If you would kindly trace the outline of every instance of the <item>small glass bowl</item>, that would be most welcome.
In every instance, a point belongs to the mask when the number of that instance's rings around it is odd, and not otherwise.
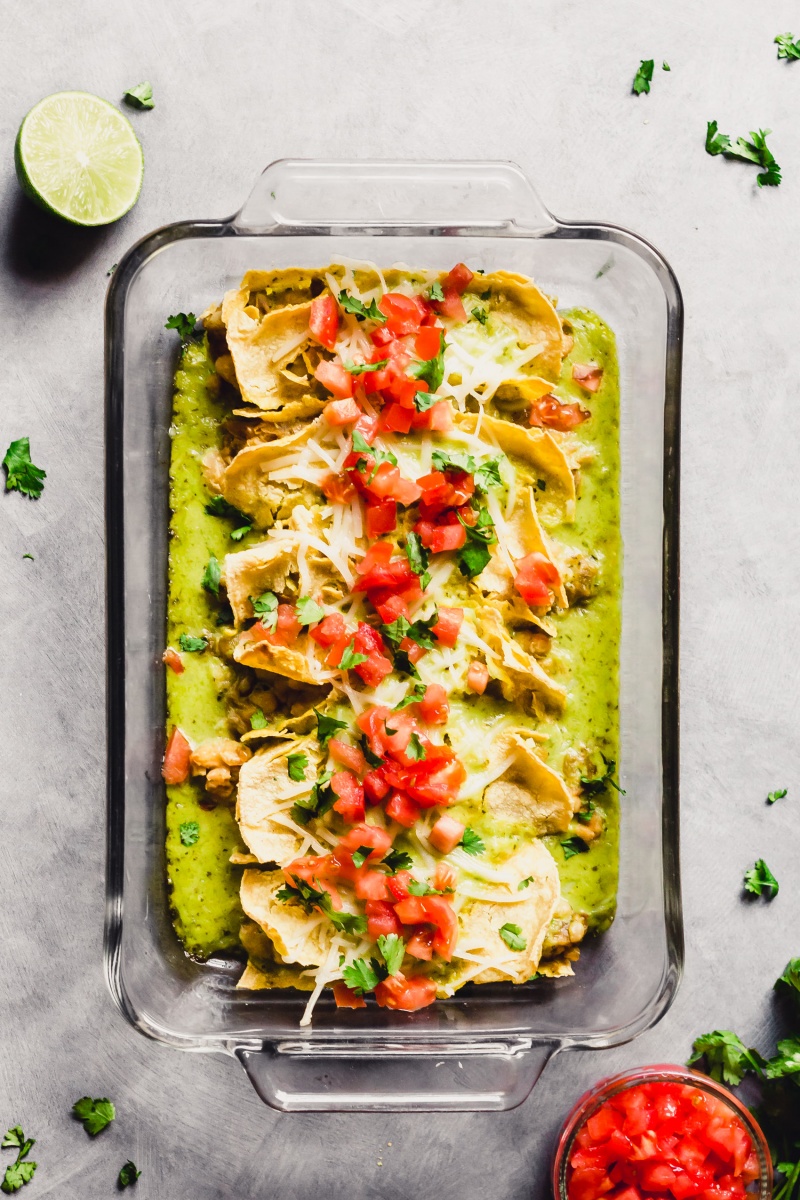
[[[760,1167],[760,1178],[750,1185],[753,1190],[747,1193],[754,1200],[770,1200],[772,1193],[772,1161],[764,1134],[748,1109],[724,1087],[707,1076],[684,1067],[666,1064],[643,1067],[601,1080],[580,1098],[569,1114],[555,1150],[552,1174],[553,1195],[559,1200],[568,1200],[567,1183],[567,1171],[577,1132],[608,1098],[641,1083],[674,1082],[694,1087],[725,1103],[750,1136]]]

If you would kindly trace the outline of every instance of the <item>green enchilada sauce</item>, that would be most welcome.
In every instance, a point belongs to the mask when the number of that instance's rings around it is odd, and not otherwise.
[[[601,751],[610,759],[618,759],[618,658],[620,615],[618,376],[614,335],[596,315],[584,309],[564,314],[574,328],[575,345],[565,364],[558,396],[590,408],[593,417],[572,435],[587,446],[575,522],[549,531],[568,546],[600,558],[600,589],[588,602],[555,616],[558,632],[553,659],[570,696],[563,717],[547,724],[549,760],[557,768],[569,748],[589,747],[602,771]],[[176,375],[172,437],[170,582],[167,643],[177,648],[182,632],[195,636],[214,631],[220,605],[200,584],[211,554],[221,562],[225,554],[246,544],[230,542],[231,523],[205,513],[208,496],[200,463],[207,449],[217,446],[219,423],[227,413],[219,403],[213,366],[205,342],[186,346]],[[245,851],[230,806],[203,807],[202,779],[167,788],[167,865],[175,928],[187,952],[200,957],[237,946],[242,913],[237,895],[242,868],[228,862],[233,851]],[[602,836],[592,843],[589,852],[566,858],[559,837],[545,838],[557,863],[565,896],[576,909],[588,914],[591,929],[602,930],[613,920],[617,880],[619,809],[617,792],[611,787],[594,799],[606,822]],[[183,654],[184,674],[167,671],[168,724],[180,726],[194,742],[228,734],[224,697],[226,666],[209,651]],[[572,364],[593,361],[604,368],[603,382],[597,394],[590,396],[571,381]],[[200,833],[194,845],[183,845],[180,826],[197,821]],[[485,699],[475,697],[469,706],[469,719],[479,718]]]

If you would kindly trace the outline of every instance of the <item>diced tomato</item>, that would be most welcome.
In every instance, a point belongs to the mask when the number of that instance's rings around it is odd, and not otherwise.
[[[162,775],[166,783],[171,785],[184,782],[189,777],[191,748],[190,744],[181,730],[176,725],[172,731],[166,746],[162,768]]]
[[[332,989],[335,1002],[338,1008],[345,1008],[358,1009],[367,1007],[364,997],[348,987],[344,982],[339,981],[333,984]]]
[[[392,624],[400,615],[408,620],[410,613],[406,602],[401,595],[388,595],[385,600],[379,599],[375,596],[372,597],[372,602],[381,619],[384,624]]]
[[[382,900],[367,900],[366,904],[367,928],[368,935],[373,939],[393,933],[402,936],[404,927],[394,912],[394,907],[390,902]],[[391,882],[387,879],[387,886]]]
[[[185,669],[181,655],[172,647],[167,647],[163,653],[162,660],[174,673],[179,674],[183,673]]]
[[[345,369],[341,363],[327,360],[321,360],[315,370],[315,378],[338,398],[343,399],[353,396],[353,378]]]
[[[330,473],[321,480],[320,487],[327,499],[335,504],[349,503],[356,495],[356,490],[349,477],[338,474]]]
[[[442,685],[434,683],[427,686],[423,699],[417,703],[422,720],[429,724],[446,724],[449,717],[449,706],[446,689]]]
[[[366,528],[367,536],[370,540],[395,530],[396,522],[397,506],[395,500],[368,500],[366,508]]]
[[[411,638],[405,637],[400,641],[400,649],[405,652],[411,664],[414,665],[421,660],[427,652],[425,648]]]
[[[362,751],[357,747],[333,737],[328,744],[328,750],[334,761],[348,768],[357,774],[363,774],[367,769],[367,763]]]
[[[462,262],[458,262],[450,271],[443,282],[443,287],[450,287],[460,295],[465,291],[474,277],[473,272]]]
[[[605,1141],[616,1130],[620,1130],[623,1118],[617,1111],[609,1106],[602,1106],[587,1122],[587,1129],[592,1141],[598,1142]]]
[[[391,559],[395,549],[391,542],[379,542],[371,546],[364,558],[356,566],[356,571],[361,576],[368,575],[375,567],[386,566]]]
[[[426,920],[435,926],[435,932],[433,942],[434,951],[440,955],[445,961],[450,961],[457,942],[458,930],[458,919],[449,899],[443,896],[426,896],[422,898],[426,914]]]
[[[387,329],[397,337],[413,333],[419,328],[423,315],[413,298],[399,293],[388,292],[383,295],[378,302],[378,308],[387,319],[386,324]]]
[[[464,527],[460,523],[434,526],[430,535],[429,548],[432,553],[438,553],[457,550],[463,547],[466,541],[466,533]]]
[[[371,416],[361,413],[354,427],[354,432],[357,431],[370,446],[373,443],[378,431],[379,418],[376,416]]]
[[[355,826],[344,835],[339,841],[338,848],[350,852],[369,847],[373,847],[367,862],[375,862],[383,858],[390,848],[392,843],[391,837],[385,829],[369,823],[362,823]]]
[[[429,360],[437,357],[440,351],[442,338],[442,329],[428,326],[420,329],[415,338],[414,345],[415,352],[421,360]]]
[[[549,586],[560,584],[560,575],[554,565],[541,552],[534,552],[516,562],[517,575],[514,580],[514,585],[521,596],[529,605],[536,607],[549,605],[550,601]]]
[[[266,640],[274,645],[289,646],[296,640],[303,627],[298,620],[295,606],[286,604],[279,604],[277,610],[277,619],[275,631],[267,634]]]
[[[573,364],[572,371],[572,378],[577,383],[585,390],[589,392],[596,393],[600,387],[603,375],[603,369],[596,364]]]
[[[383,801],[389,793],[390,789],[389,785],[384,780],[380,770],[370,770],[362,781],[365,793],[365,797],[368,802],[373,805],[377,805]]]
[[[392,560],[384,566],[375,566],[358,580],[353,589],[357,592],[362,591],[370,593],[375,590],[385,589],[387,596],[390,592],[397,593],[404,593],[408,587],[418,586],[418,578],[412,570],[405,555]],[[386,599],[385,594],[381,599]]]
[[[344,618],[339,612],[326,615],[317,626],[310,630],[310,637],[320,645],[326,647],[331,646],[345,635],[346,629]]]
[[[466,779],[466,772],[462,764],[458,759],[454,760],[425,779],[407,788],[409,797],[422,807],[447,806],[456,799],[459,789]]]
[[[388,900],[387,875],[381,871],[364,869],[358,872],[355,881],[355,894],[358,899],[375,902]]]
[[[347,822],[352,824],[364,821],[365,812],[364,791],[356,776],[349,771],[342,771],[334,774],[330,782],[330,787],[337,797],[333,807],[343,818]]]
[[[436,985],[434,981],[423,976],[406,978],[399,972],[379,983],[375,990],[375,998],[379,1006],[402,1011],[416,1011],[433,1003],[436,997]]]
[[[461,322],[466,321],[467,315],[459,293],[456,289],[449,285],[445,284],[442,289],[444,297],[443,301],[438,302],[436,306],[441,315],[456,321]]]
[[[448,400],[442,400],[437,402],[427,411],[428,419],[427,428],[439,432],[447,432],[453,428],[452,410]]]
[[[444,813],[435,823],[431,829],[429,836],[429,840],[433,846],[443,854],[449,854],[460,842],[464,833],[465,825]]]
[[[437,864],[432,875],[431,880],[432,886],[438,890],[443,891],[447,889],[455,890],[458,880],[458,875],[456,870],[442,859]]]
[[[365,710],[357,716],[356,721],[359,729],[366,735],[371,752],[381,758],[386,753],[386,742],[385,723],[390,714],[388,706],[378,705]]]
[[[333,427],[338,427],[355,422],[363,415],[362,410],[352,397],[329,402],[323,410],[327,423]]]
[[[396,791],[391,796],[385,807],[385,811],[388,817],[406,828],[412,828],[419,815],[419,808],[403,793]]]
[[[426,515],[434,516],[454,502],[454,491],[445,474],[439,471],[433,471],[417,479],[417,483],[421,490],[421,504],[425,507]]]
[[[317,297],[312,301],[309,313],[309,329],[313,337],[326,348],[333,350],[339,325],[339,311],[337,303],[333,295],[328,292]]]
[[[417,502],[420,498],[421,492],[418,486],[414,481],[407,479],[401,475],[395,484],[393,492],[394,497],[398,502],[407,507]]]
[[[409,433],[411,428],[414,414],[412,409],[404,406],[397,402],[392,402],[383,409],[380,419],[380,429],[389,432]]]
[[[427,919],[422,896],[409,895],[396,903],[394,909],[399,920],[404,924],[412,925],[425,923]]]
[[[591,417],[591,413],[576,402],[568,404],[559,402],[555,396],[548,394],[531,404],[529,422],[531,426],[546,426],[564,432],[575,428]]]
[[[431,960],[433,956],[433,929],[424,926],[414,931],[406,946],[407,953],[420,960],[427,961]]]
[[[463,620],[464,613],[462,608],[442,606],[438,610],[438,621],[432,628],[432,633],[440,644],[450,647],[455,647]]]
[[[478,694],[484,693],[489,681],[489,672],[486,664],[477,660],[473,660],[470,664],[467,675],[467,684],[470,689]]]
[[[376,651],[370,651],[366,661],[357,665],[355,671],[366,685],[371,688],[375,688],[385,678],[392,673],[393,664],[386,656]]]
[[[395,901],[399,901],[405,898],[409,895],[409,884],[412,878],[411,873],[407,870],[400,870],[388,878],[388,886],[391,895]]]

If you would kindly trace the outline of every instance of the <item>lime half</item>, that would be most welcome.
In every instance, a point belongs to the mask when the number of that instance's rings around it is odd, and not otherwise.
[[[136,202],[141,188],[144,166],[142,148],[128,119],[110,103],[89,93],[73,91],[56,93],[41,100],[23,119],[15,144],[15,164],[19,182],[28,195],[45,209],[76,225],[97,226],[112,223],[129,211]]]

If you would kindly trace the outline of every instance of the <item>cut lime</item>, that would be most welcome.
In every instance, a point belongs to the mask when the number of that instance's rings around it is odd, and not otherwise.
[[[28,195],[45,209],[76,225],[97,226],[112,223],[129,211],[138,199],[144,168],[142,148],[128,119],[107,101],[85,92],[60,92],[44,98],[24,117],[15,142],[15,164],[19,182]]]

